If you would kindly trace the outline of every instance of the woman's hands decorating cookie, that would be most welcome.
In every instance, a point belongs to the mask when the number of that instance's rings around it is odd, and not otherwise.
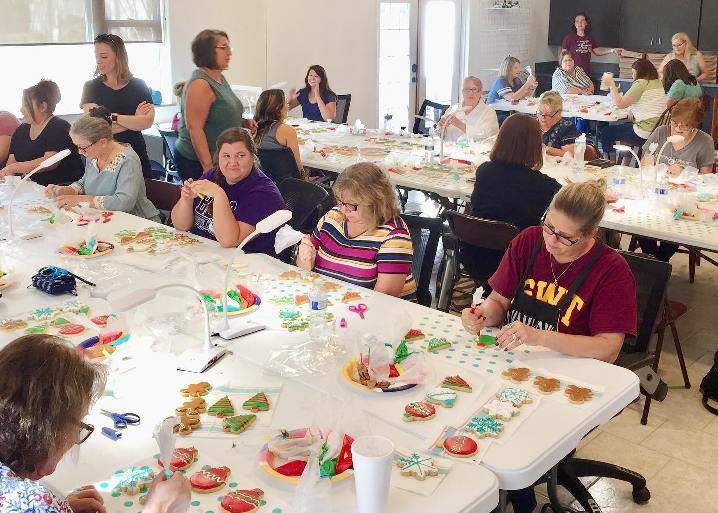
[[[486,326],[486,318],[482,305],[463,309],[461,317],[463,326],[469,332],[477,336],[481,330]]]
[[[57,207],[65,209],[70,209],[76,206],[81,203],[92,204],[92,196],[84,195],[61,195],[57,197]]]
[[[71,507],[73,512],[78,513],[105,513],[104,501],[102,497],[93,486],[88,485],[75,492],[69,494],[66,498]]]
[[[497,344],[503,349],[509,351],[523,344],[532,345],[536,345],[537,341],[537,337],[539,330],[524,324],[518,321],[514,321],[506,325],[501,328],[497,337]]]
[[[219,193],[224,194],[223,190],[220,186],[213,182],[209,180],[204,179],[195,181],[188,185],[188,186],[195,195],[204,196],[215,198]]]
[[[306,235],[301,241],[299,245],[296,260],[296,264],[301,268],[310,272],[314,267],[316,256],[316,249],[312,243],[309,235]]]

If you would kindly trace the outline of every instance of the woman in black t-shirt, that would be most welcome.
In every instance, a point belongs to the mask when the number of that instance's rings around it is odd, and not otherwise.
[[[150,164],[144,139],[141,131],[152,126],[154,119],[154,110],[150,90],[144,81],[133,76],[129,69],[127,54],[123,40],[114,34],[100,34],[95,39],[95,51],[96,65],[95,78],[85,83],[82,94],[81,107],[87,114],[92,107],[102,106],[112,113],[113,133],[116,141],[129,144],[141,160],[143,176],[149,177],[151,173]]]
[[[15,130],[11,139],[7,164],[0,172],[1,177],[12,175],[24,175],[32,171],[47,158],[65,149],[70,149],[72,153],[55,166],[36,173],[30,179],[42,185],[51,183],[66,184],[77,180],[83,173],[83,167],[76,149],[69,136],[70,124],[66,121],[53,115],[54,110],[60,99],[60,92],[56,83],[42,79],[39,83],[23,91],[21,111],[25,122]]]

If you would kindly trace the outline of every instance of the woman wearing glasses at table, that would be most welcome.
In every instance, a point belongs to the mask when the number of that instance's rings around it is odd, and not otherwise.
[[[141,131],[152,126],[155,114],[150,89],[144,81],[132,75],[129,68],[127,53],[123,39],[113,34],[99,34],[94,41],[94,46],[96,66],[94,79],[85,83],[82,91],[81,108],[88,114],[91,108],[101,106],[110,111],[112,122],[112,130],[116,141],[129,144],[141,160],[143,176],[150,177],[151,169],[145,141]]]
[[[562,94],[568,94],[591,95],[594,93],[594,85],[591,79],[581,67],[576,66],[573,54],[568,49],[562,49],[559,58],[559,66],[554,72],[552,76],[552,90]]]
[[[36,513],[106,513],[103,498],[93,486],[86,486],[64,497],[58,496],[40,482],[43,477],[51,475],[62,458],[74,447],[85,442],[94,431],[94,427],[82,422],[91,406],[102,393],[105,382],[105,367],[86,360],[76,348],[64,339],[49,335],[28,335],[16,339],[0,350],[0,417],[2,424],[0,439],[0,512],[30,511]],[[147,500],[142,509],[143,513],[182,513],[188,509],[190,500],[190,484],[183,475],[176,471],[169,480],[162,471],[151,485]]]
[[[694,47],[688,35],[682,31],[673,35],[671,42],[673,51],[665,56],[658,69],[659,74],[663,74],[665,66],[673,59],[677,59],[681,61],[698,82],[706,80],[709,76],[708,69],[703,54]]]
[[[462,102],[451,107],[445,114],[439,122],[439,126],[446,128],[445,139],[449,141],[455,141],[464,136],[470,139],[481,140],[496,135],[499,129],[496,111],[481,101],[482,83],[478,77],[468,76],[463,80],[462,95]]]
[[[190,179],[196,180],[205,172],[213,167],[213,156],[219,134],[232,127],[243,127],[256,130],[256,121],[243,118],[244,107],[231,88],[223,73],[229,67],[232,51],[226,31],[207,29],[202,31],[193,39],[192,46],[193,62],[197,66],[183,87],[181,106],[181,116],[176,147],[176,164],[183,181]]]
[[[413,299],[417,287],[412,272],[412,240],[407,227],[401,217],[395,190],[384,172],[374,164],[364,162],[347,167],[338,177],[332,189],[338,205],[324,215],[311,234],[306,236],[300,243],[296,263],[301,268],[404,299]]]
[[[556,156],[562,156],[567,152],[573,155],[575,139],[578,137],[578,132],[572,119],[562,117],[563,109],[563,102],[560,94],[554,91],[547,91],[542,94],[539,100],[539,105],[537,116],[542,134],[542,139],[545,149],[547,155]]]

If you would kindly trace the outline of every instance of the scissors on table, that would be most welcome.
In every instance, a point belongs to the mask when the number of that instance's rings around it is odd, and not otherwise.
[[[138,425],[141,419],[139,415],[135,413],[130,412],[122,413],[116,413],[101,409],[101,413],[109,417],[113,420],[115,428],[118,429],[123,429],[130,425]]]
[[[349,306],[349,311],[356,313],[360,316],[361,319],[365,319],[364,314],[367,310],[368,309],[366,304],[360,303],[360,304]]]

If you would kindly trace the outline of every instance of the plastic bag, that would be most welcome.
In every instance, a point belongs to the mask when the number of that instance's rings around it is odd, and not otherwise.
[[[300,242],[304,236],[304,234],[296,230],[285,224],[276,232],[274,247],[275,253],[279,254],[286,249]]]

